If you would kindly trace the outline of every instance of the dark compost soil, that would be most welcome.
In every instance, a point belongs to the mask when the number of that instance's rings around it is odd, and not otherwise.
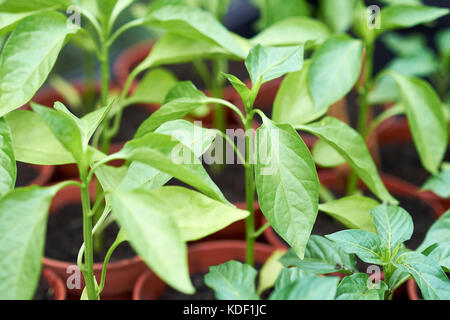
[[[37,178],[39,174],[37,170],[31,166],[21,162],[17,162],[17,172],[16,187],[23,187],[28,185],[34,180]]]
[[[62,261],[76,261],[79,249],[83,241],[82,214],[82,209],[80,204],[75,205],[69,205],[54,213],[49,215],[46,238],[45,253],[46,257]],[[103,249],[99,252],[94,252],[94,262],[103,262],[105,256],[107,251],[114,241],[118,233],[119,229],[115,223],[111,223],[104,231],[104,244]],[[135,253],[128,243],[122,243],[114,252],[111,258],[111,262],[117,261],[135,256]]]
[[[39,283],[34,297],[33,300],[54,300],[54,293],[48,282],[45,278],[46,277],[41,276],[40,281]]]
[[[140,125],[151,115],[151,112],[147,109],[141,106],[136,105],[132,105],[124,109],[124,110],[122,119],[118,134],[111,140],[115,143],[126,142],[132,139]]]

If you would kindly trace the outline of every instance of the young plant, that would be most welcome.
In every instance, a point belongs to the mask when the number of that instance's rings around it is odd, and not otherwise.
[[[2,180],[0,204],[0,249],[2,256],[0,276],[0,296],[4,299],[31,299],[39,279],[45,238],[48,210],[53,197],[62,188],[69,185],[78,186],[81,190],[83,213],[83,242],[78,258],[78,265],[83,274],[86,286],[82,298],[99,299],[105,284],[107,267],[110,257],[120,243],[127,241],[156,274],[172,286],[185,293],[193,293],[194,289],[190,281],[187,264],[187,249],[186,242],[200,239],[248,216],[248,212],[236,209],[230,204],[209,177],[201,164],[195,160],[207,150],[215,137],[215,132],[196,127],[187,121],[167,122],[157,130],[128,142],[120,152],[107,156],[88,144],[93,133],[106,117],[112,105],[102,108],[81,118],[76,118],[62,103],[56,103],[54,109],[32,104],[33,111],[23,110],[13,111],[1,119],[2,167],[8,178]],[[13,189],[16,174],[15,155],[26,163],[76,163],[80,173],[80,181],[67,181],[51,187],[33,187]],[[121,228],[115,241],[106,254],[101,279],[95,279],[93,273],[93,236],[112,213]],[[93,211],[88,186],[94,177],[100,182],[104,191],[105,208],[99,220],[93,226]],[[154,179],[144,187],[133,173],[132,168],[140,165],[151,166]],[[172,176],[198,189],[201,193],[181,187],[162,187]],[[127,164],[118,168],[105,165],[114,159],[127,160]],[[179,152],[192,162],[181,163],[174,160],[174,156]],[[195,129],[208,139],[196,140]],[[183,143],[176,139],[183,136]]]
[[[309,299],[320,300],[376,300],[391,299],[397,289],[411,277],[416,281],[425,299],[449,299],[450,282],[445,272],[449,272],[449,231],[450,211],[443,215],[429,230],[423,243],[414,251],[407,249],[402,243],[410,239],[413,231],[412,219],[406,211],[400,207],[383,204],[371,209],[367,227],[370,231],[361,229],[345,230],[324,237],[310,236],[304,259],[300,259],[292,248],[284,256],[282,252],[275,252],[261,270],[258,290],[255,289],[255,279],[258,271],[234,260],[218,266],[211,267],[209,272],[205,277],[206,284],[214,290],[217,298],[225,300],[234,299],[260,299],[260,295],[267,290],[274,288],[268,299],[283,300],[305,300]],[[367,263],[382,266],[384,274],[383,281],[380,273],[371,276],[357,270],[355,255]],[[331,276],[318,276],[340,273],[342,278]],[[376,272],[376,266],[372,266],[371,270]]]

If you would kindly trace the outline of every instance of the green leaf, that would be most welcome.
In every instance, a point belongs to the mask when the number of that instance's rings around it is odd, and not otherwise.
[[[318,140],[314,145],[312,151],[313,158],[315,163],[320,166],[326,168],[331,168],[339,166],[345,164],[346,160],[332,147],[326,142],[322,140]]]
[[[285,254],[285,250],[276,250],[266,261],[261,269],[259,274],[259,278],[257,294],[260,295],[265,291],[273,287],[280,273],[283,269],[283,265],[278,260]]]
[[[227,56],[227,51],[220,47],[209,42],[190,38],[171,32],[169,32],[160,38],[155,44],[147,57],[132,72],[137,74],[149,68],[158,66],[182,63],[190,62],[196,59],[200,59],[213,58],[219,56]]]
[[[284,47],[265,47],[258,45],[251,49],[245,62],[248,71],[253,84],[262,84],[282,76],[287,73],[298,71],[302,68],[303,62],[303,45]]]
[[[322,43],[327,39],[330,33],[328,27],[318,20],[305,17],[293,17],[279,22],[269,27],[251,39],[251,42],[255,44],[259,44],[263,46],[279,46],[305,44],[307,49]]]
[[[383,204],[378,206],[370,211],[371,216],[381,242],[381,246],[383,250],[387,250],[387,255],[392,256],[397,247],[412,237],[414,227],[412,219],[409,213],[401,207]]]
[[[69,35],[75,33],[76,29],[72,29],[67,26],[67,18],[60,13],[51,11],[44,11],[44,12],[24,18],[14,30],[7,41],[0,55],[0,117],[28,102],[45,81]]]
[[[167,210],[167,201],[147,191],[137,189],[129,192],[114,192],[112,195],[112,204],[115,217],[128,236],[129,241],[138,254],[145,262],[157,275],[171,286],[184,293],[191,294],[195,292],[190,280],[188,268],[187,253],[187,247],[177,226],[175,219]]]
[[[345,273],[356,271],[356,261],[353,255],[350,255],[344,252],[338,245],[327,239],[316,235],[312,235],[309,240],[305,253],[305,257],[301,260],[291,248],[279,261],[286,267],[295,266],[305,271],[315,274],[323,274],[339,272],[347,272]]]
[[[303,258],[308,240],[317,215],[318,209],[319,182],[314,163],[308,149],[297,133],[290,125],[276,124],[264,116],[263,124],[256,132],[256,145],[257,149],[255,171],[257,192],[261,209],[263,213],[275,231],[295,250],[299,257]]]
[[[273,25],[291,18],[292,17],[298,17],[309,16],[311,13],[310,7],[306,0],[283,0],[282,6],[278,0],[251,0],[252,4],[258,8],[260,12],[260,16],[256,24],[259,30],[266,30]]]
[[[293,125],[293,126],[307,123],[317,119],[324,115],[326,110],[318,112],[315,111],[311,96],[309,92],[307,80],[310,67],[310,61],[305,61],[302,70],[288,74],[283,80],[274,102],[272,114],[272,118],[275,122],[282,123],[287,123]]]
[[[416,25],[437,20],[441,17],[447,15],[450,11],[449,9],[419,5],[397,4],[392,4],[382,9],[380,13],[381,15],[381,30],[386,31],[391,29],[406,28],[412,27]]]
[[[308,75],[308,83],[311,95],[314,102],[315,110],[318,112],[326,109],[346,95],[354,86],[360,75],[362,63],[363,47],[361,40],[354,40],[346,36],[336,36],[326,40],[314,54],[312,58],[310,69]]]
[[[436,40],[437,46],[441,54],[442,55],[448,58],[450,57],[450,28],[445,28],[447,29],[440,30],[436,36]]]
[[[54,135],[42,118],[37,114],[27,110],[17,110],[7,114],[6,119],[11,129],[15,156],[17,161],[40,165],[60,165],[74,163],[75,161],[71,153],[67,151],[58,139]]]
[[[339,277],[321,277],[314,275],[303,277],[287,286],[278,289],[272,293],[269,299],[272,300],[332,300],[335,298],[337,287],[339,281]]]
[[[444,156],[447,147],[448,139],[448,132],[447,125],[439,97],[429,84],[423,80],[416,78],[402,76],[395,73],[391,73],[400,89],[402,100],[402,104],[405,108],[413,139],[418,151],[423,166],[432,174],[436,174]]]
[[[69,151],[78,164],[85,165],[85,156],[84,154],[87,149],[87,145],[84,145],[81,130],[74,119],[74,116],[69,115],[63,111],[58,111],[54,109],[38,105],[32,102],[31,106],[34,112],[38,114],[44,121],[67,151]]]
[[[381,281],[379,283],[379,288],[374,287],[376,284],[372,284],[369,275],[362,273],[357,273],[350,276],[345,277],[338,286],[337,291],[336,300],[384,300],[384,295],[388,288],[385,282]]]
[[[359,229],[375,233],[376,230],[369,211],[379,205],[377,201],[368,197],[357,195],[340,198],[337,200],[325,203],[319,205],[319,210],[324,212],[338,221],[348,228],[353,229]]]
[[[380,238],[374,233],[362,230],[344,230],[325,236],[329,239],[336,242],[346,252],[350,254],[357,254],[359,258],[365,262],[374,264],[383,265],[387,262],[381,250],[381,246],[382,244]]]
[[[215,130],[203,128],[184,120],[173,120],[165,123],[154,132],[171,136],[182,143],[193,152],[196,157],[200,157],[209,149],[217,134]],[[153,167],[139,162],[133,162],[130,166],[126,176],[122,182],[120,188],[123,190],[130,190],[142,186],[148,190],[161,187],[173,177]]]
[[[444,170],[435,175],[428,179],[422,187],[422,190],[428,190],[433,192],[443,198],[449,198],[450,196],[450,170]]]
[[[126,99],[125,104],[129,105],[137,103],[146,103],[163,104],[166,96],[170,90],[177,84],[177,80],[173,73],[163,68],[150,70],[139,83],[136,89],[130,97]]]
[[[233,223],[246,218],[250,214],[246,211],[237,209],[229,206],[205,196],[195,191],[180,187],[163,187],[149,192],[154,199],[160,199],[159,202],[165,202],[166,212],[170,212],[180,231],[181,236],[184,241],[196,241],[223,229]]]
[[[139,138],[145,135],[145,134],[153,131],[166,122],[182,118],[191,112],[204,105],[212,102],[212,99],[208,97],[194,86],[190,81],[181,82],[174,86],[169,92],[166,97],[166,103],[163,105],[140,125],[134,138]]]
[[[249,108],[253,107],[255,99],[256,99],[256,95],[251,89],[247,87],[248,86],[235,76],[230,74],[223,74],[232,85],[241,98],[244,104],[245,110],[249,110]]]
[[[354,10],[356,6],[356,0],[346,0],[342,1],[328,0],[319,0],[320,11],[325,21],[335,33],[344,33],[352,26],[354,14]]]
[[[406,252],[398,257],[398,258],[394,265],[402,271],[410,273],[419,287],[421,291],[423,298],[427,300],[450,300],[450,282],[447,276],[434,259],[423,255],[417,252]]]
[[[0,201],[0,254],[2,258],[0,261],[0,299],[4,300],[15,299],[32,299],[40,278],[47,222],[47,216],[51,200],[62,186],[59,185],[48,188],[43,188],[35,186],[26,188],[20,188],[13,191],[4,196]]]
[[[395,204],[398,203],[389,193],[382,181],[378,173],[376,166],[362,137],[353,129],[342,121],[332,117],[326,117],[320,121],[306,125],[302,125],[296,126],[296,129],[303,130],[313,134],[325,141],[337,151],[347,162],[373,193],[381,200]]]
[[[13,147],[12,136],[11,131],[7,122],[4,118],[0,118],[0,184],[0,198],[14,189],[16,180],[17,173],[17,169],[16,165],[14,152]]]
[[[422,251],[426,249],[432,245],[432,244],[450,242],[450,210],[449,210],[443,214],[430,228],[427,233],[424,240],[420,246],[418,247],[417,251]]]
[[[15,1],[7,0],[0,0],[0,12],[8,12],[12,13],[33,11],[41,9],[52,9],[63,8],[71,4],[71,0],[35,0],[31,1],[27,0],[13,0]]]
[[[206,11],[194,7],[181,5],[167,5],[150,12],[148,19],[148,23],[152,26],[162,28],[174,33],[193,39],[198,39],[218,46],[226,50],[231,54],[244,59],[245,53],[239,44],[232,35],[213,15]]]
[[[256,295],[255,282],[257,271],[251,266],[233,260],[217,266],[210,267],[209,273],[205,275],[205,284],[209,287],[213,289],[218,300],[259,300],[258,296]]]
[[[142,162],[170,175],[194,187],[203,193],[214,199],[228,204],[228,202],[218,188],[211,179],[194,153],[181,143],[170,136],[157,133],[150,133],[139,139],[135,139],[127,143],[121,151],[110,156],[108,160],[125,159],[131,161]]]
[[[314,274],[306,271],[302,269],[294,267],[287,267],[282,269],[278,276],[276,280],[275,286],[275,290],[283,289],[284,288],[289,286],[293,283],[305,277],[314,276]],[[288,251],[292,253],[292,250]]]
[[[419,33],[415,33],[408,35],[402,35],[398,33],[390,32],[385,35],[381,38],[382,42],[393,52],[398,55],[405,56],[413,55],[422,50],[423,50],[426,45],[426,39],[424,35]]]

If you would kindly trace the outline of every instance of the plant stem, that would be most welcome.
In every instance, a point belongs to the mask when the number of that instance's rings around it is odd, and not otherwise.
[[[89,300],[97,300],[95,285],[95,281],[93,273],[93,248],[92,225],[92,218],[90,213],[91,209],[90,200],[89,189],[89,185],[87,182],[86,171],[81,176],[82,185],[81,190],[81,195],[83,215],[83,233],[85,248],[83,273],[84,277]]]
[[[252,266],[254,265],[254,255],[255,233],[254,201],[255,192],[254,181],[253,158],[253,142],[252,121],[252,117],[251,115],[247,117],[245,124],[245,142],[246,150],[245,154],[247,166],[245,168],[246,206],[247,211],[251,214],[246,218],[246,263]]]
[[[110,77],[109,54],[109,47],[105,39],[102,44],[101,72],[101,106],[105,106],[108,104],[109,86]],[[109,122],[104,120],[104,131],[102,143],[102,151],[108,155],[111,142],[111,139],[108,134],[109,128]]]
[[[374,43],[366,42],[366,54],[363,85],[359,84],[358,93],[359,91],[359,110],[357,126],[357,130],[363,138],[365,140],[367,136],[367,126],[369,110],[369,105],[368,96],[372,82],[373,70],[374,48]],[[358,186],[358,179],[356,174],[353,169],[350,172],[347,188],[347,194],[349,195],[354,194]]]
[[[226,71],[227,67],[226,64],[226,60],[222,58],[218,58],[213,61],[213,75],[212,88],[213,94],[215,98],[222,98],[223,96],[224,81],[223,77],[221,73]],[[215,128],[225,133],[226,125],[226,117],[225,108],[220,105],[215,105],[214,120],[214,124]]]

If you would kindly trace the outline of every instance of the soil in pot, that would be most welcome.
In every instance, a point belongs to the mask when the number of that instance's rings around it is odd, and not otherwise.
[[[39,175],[39,173],[37,169],[32,166],[29,165],[21,162],[17,162],[17,172],[16,187],[23,187],[28,185],[34,181]]]
[[[76,261],[79,249],[83,241],[82,218],[82,209],[80,204],[74,204],[63,207],[59,210],[49,216],[47,229],[45,249],[45,256],[49,258],[64,261]],[[117,225],[113,222],[104,230],[104,244],[102,249],[98,252],[94,252],[94,262],[103,262],[105,256],[107,251],[114,241],[118,233],[119,229]],[[128,243],[122,243],[114,252],[111,258],[111,262],[118,261],[136,256],[135,253]]]
[[[117,134],[112,141],[114,143],[119,143],[131,140],[134,136],[137,130],[142,123],[149,117],[150,117],[151,113],[148,108],[144,108],[138,105],[132,105],[125,108],[123,112],[122,119],[119,130]]]
[[[47,279],[43,276],[41,276],[35,295],[32,300],[54,300],[54,292],[49,283]]]

